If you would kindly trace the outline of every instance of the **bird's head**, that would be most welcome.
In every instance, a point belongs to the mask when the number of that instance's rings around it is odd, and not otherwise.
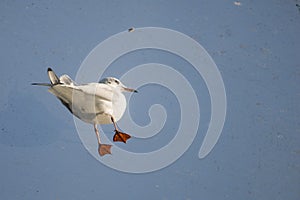
[[[137,90],[126,87],[125,85],[121,83],[121,81],[116,78],[112,77],[106,77],[99,81],[99,83],[101,83],[109,85],[115,88],[119,88],[123,93],[123,91],[132,92],[137,92]]]

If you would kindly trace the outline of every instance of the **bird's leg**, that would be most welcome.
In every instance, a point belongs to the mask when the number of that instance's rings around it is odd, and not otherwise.
[[[115,129],[115,135],[113,137],[113,141],[116,142],[122,142],[126,143],[126,142],[130,137],[131,139],[131,136],[118,130],[117,124],[116,123],[113,117],[111,117],[111,119]]]
[[[98,125],[94,124],[94,130],[96,134],[98,143],[98,152],[100,156],[104,156],[106,154],[111,154],[111,150],[110,150],[112,146],[112,145],[105,144],[101,144],[99,132],[97,128],[97,126]]]

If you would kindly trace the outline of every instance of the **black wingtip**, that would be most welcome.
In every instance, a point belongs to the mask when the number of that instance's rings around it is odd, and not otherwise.
[[[51,84],[47,83],[31,83],[31,85],[44,86],[52,87],[51,86]]]
[[[47,70],[47,72],[52,71],[54,71],[49,67]]]
[[[51,68],[49,67],[47,72],[51,83],[53,85],[59,84],[60,82],[59,78],[57,76]]]

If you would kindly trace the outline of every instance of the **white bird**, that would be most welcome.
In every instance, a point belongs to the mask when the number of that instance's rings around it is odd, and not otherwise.
[[[111,77],[103,78],[99,83],[77,84],[67,75],[63,75],[58,78],[50,67],[47,72],[51,83],[32,83],[32,85],[36,85],[49,86],[48,91],[57,97],[70,112],[81,120],[87,123],[93,124],[98,142],[98,151],[100,155],[111,154],[111,145],[107,144],[102,144],[100,139],[99,132],[97,128],[97,124],[113,124],[115,129],[115,134],[113,138],[114,142],[120,141],[125,143],[131,136],[120,131],[117,126],[116,122],[121,118],[125,111],[126,107],[126,100],[122,92],[126,91],[131,92],[138,92],[134,89],[126,88],[118,79]]]

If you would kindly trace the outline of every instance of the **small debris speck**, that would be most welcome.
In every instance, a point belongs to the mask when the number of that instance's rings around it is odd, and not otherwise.
[[[236,1],[235,0],[234,5],[239,6],[241,6],[241,2],[240,1]]]
[[[296,4],[296,8],[297,6],[299,13],[300,11],[300,5],[298,4]]]
[[[132,27],[128,29],[128,32],[133,32],[135,30],[134,27]]]

